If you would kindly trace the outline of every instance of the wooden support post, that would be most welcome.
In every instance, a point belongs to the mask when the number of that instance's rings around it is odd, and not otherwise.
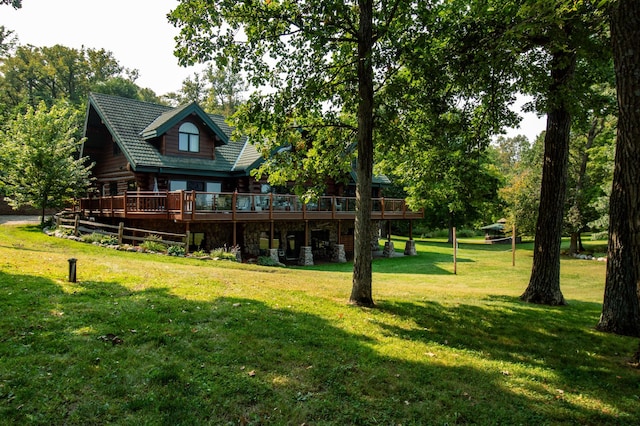
[[[332,219],[335,219],[336,211],[336,197],[334,196],[332,196]]]
[[[516,227],[514,222],[512,229],[512,266],[516,267],[515,266],[516,262]]]
[[[234,221],[236,220],[236,216],[237,198],[237,194],[238,194],[237,190],[235,190],[232,196],[232,220]],[[235,226],[234,229],[235,231]]]
[[[237,244],[237,222],[235,221],[233,221],[233,246],[235,247]]]
[[[186,228],[185,232],[186,236],[185,247],[185,255],[189,253],[189,243],[191,238],[190,235],[190,225],[188,221],[186,224]]]
[[[413,230],[412,221],[410,218],[409,223],[409,240],[413,240]]]
[[[125,189],[124,193],[124,197],[123,201],[124,205],[123,208],[124,216],[126,219],[128,210],[127,203],[127,192]],[[113,210],[113,199],[112,201],[112,212]],[[112,216],[113,218],[113,213]]]
[[[184,209],[185,207],[184,198],[185,200],[184,190],[180,190],[179,195],[180,199],[179,199],[180,219],[183,220],[185,211]]]
[[[274,223],[273,219],[270,223],[270,234],[268,248],[271,249],[273,248],[274,230]]]
[[[79,233],[78,226],[79,228],[79,214],[76,214],[74,218],[74,236],[76,236],[77,237]]]
[[[338,224],[337,239],[337,244],[341,244],[341,220],[338,220]]]
[[[196,206],[196,191],[194,190],[192,190],[191,205],[191,220],[194,220],[195,218]]]
[[[388,220],[387,223],[387,241],[390,242],[391,242],[391,220]]]
[[[457,250],[458,246],[456,233],[456,229],[454,226],[452,231],[453,235],[453,250],[454,270],[454,274],[457,274]]]
[[[270,193],[269,211],[269,219],[272,220],[273,220],[273,193]]]
[[[121,245],[123,244],[124,228],[124,222],[119,222],[118,233],[118,244]]]
[[[309,225],[308,220],[305,220],[305,240],[304,244],[305,246],[309,246]]]

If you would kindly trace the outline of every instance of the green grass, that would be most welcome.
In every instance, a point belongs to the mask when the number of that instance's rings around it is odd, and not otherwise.
[[[374,310],[346,305],[351,289],[351,264],[329,264],[306,268],[274,268],[146,254],[121,252],[43,235],[34,227],[0,226],[0,424],[282,424],[333,425],[356,424],[638,424],[640,411],[638,371],[627,364],[638,340],[594,331],[600,313],[605,270],[604,263],[562,258],[562,288],[569,305],[561,308],[522,304],[517,298],[526,288],[531,266],[531,244],[518,246],[515,268],[509,247],[477,244],[475,240],[461,240],[455,276],[450,247],[443,242],[417,241],[419,256],[374,260]],[[77,258],[77,283],[68,283],[68,258]],[[402,250],[404,242],[398,238],[395,248]],[[123,341],[113,345],[113,334]]]

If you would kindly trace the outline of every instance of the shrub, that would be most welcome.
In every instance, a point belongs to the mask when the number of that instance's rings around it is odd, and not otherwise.
[[[167,254],[171,256],[176,256],[180,257],[185,255],[185,248],[181,246],[175,245],[173,245],[168,247]]]
[[[199,250],[192,252],[192,256],[195,257],[205,257],[209,255],[206,251],[202,250]]]
[[[90,234],[84,234],[80,237],[83,242],[90,243],[101,243],[105,236],[104,234],[94,232]]]
[[[119,243],[117,237],[109,235],[105,236],[100,240],[101,245],[102,244],[109,245],[116,245]]]
[[[144,242],[139,246],[147,251],[160,252],[165,252],[167,249],[166,245],[162,242],[162,238],[160,236],[151,234],[146,237]]]
[[[239,246],[228,247],[224,247],[218,248],[211,251],[211,256],[215,259],[237,261],[237,253],[239,250]]]

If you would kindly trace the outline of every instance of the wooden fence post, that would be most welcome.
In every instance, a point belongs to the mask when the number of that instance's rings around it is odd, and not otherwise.
[[[124,227],[124,222],[119,222],[118,233],[118,244],[121,245],[122,245],[123,241]]]
[[[512,266],[514,266],[515,268],[516,262],[516,226],[514,222],[512,229]]]
[[[79,214],[76,214],[74,220],[74,236],[78,237],[79,218]]]
[[[453,227],[452,233],[453,235],[453,244],[454,270],[454,274],[457,274],[457,250],[458,246],[456,232],[456,227]]]

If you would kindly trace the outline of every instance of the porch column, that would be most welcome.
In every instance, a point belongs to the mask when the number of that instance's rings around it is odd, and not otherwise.
[[[412,220],[409,220],[409,239],[406,243],[404,251],[404,255],[407,256],[416,256],[417,252],[415,242],[412,235],[413,230],[412,225]]]
[[[233,223],[233,246],[236,246],[237,244],[237,223],[235,220]]]
[[[270,229],[269,246],[268,244],[269,249],[271,249],[273,248],[274,232],[274,223],[273,219],[270,223]]]

